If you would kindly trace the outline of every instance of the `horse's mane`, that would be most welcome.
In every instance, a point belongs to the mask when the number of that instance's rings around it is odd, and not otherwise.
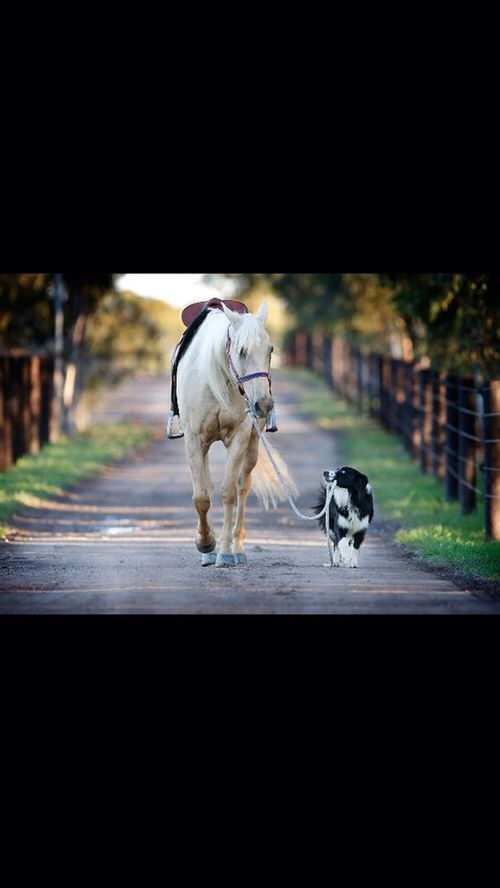
[[[189,340],[186,334],[178,353],[178,360],[182,357],[182,369],[187,372],[193,385],[206,383],[217,401],[225,408],[230,408],[231,396],[237,386],[229,372],[225,351],[225,340],[229,322],[223,311],[219,309],[206,308],[193,322],[189,329]],[[250,351],[262,334],[262,325],[254,315],[246,313],[234,334],[233,342],[237,350],[244,348]]]

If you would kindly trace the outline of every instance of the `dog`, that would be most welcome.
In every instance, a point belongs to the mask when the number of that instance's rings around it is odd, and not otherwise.
[[[329,509],[329,533],[330,537],[329,548],[331,560],[331,566],[340,566],[342,563],[351,568],[357,568],[359,551],[369,525],[373,519],[374,511],[372,488],[366,476],[348,465],[334,470],[327,470],[323,472],[324,481],[319,500],[314,509],[317,514],[324,508],[326,500],[326,482],[333,483],[334,487]],[[319,518],[320,527],[326,535],[326,514]]]

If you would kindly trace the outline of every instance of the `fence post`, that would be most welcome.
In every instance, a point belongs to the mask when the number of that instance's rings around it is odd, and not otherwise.
[[[39,428],[39,437],[41,446],[49,442],[50,438],[50,429],[52,425],[53,394],[54,364],[54,360],[52,356],[47,356],[42,359],[41,370],[41,398]]]
[[[24,358],[16,355],[10,357],[10,375],[8,385],[8,412],[11,423],[12,435],[12,458],[14,462],[24,454],[26,450],[25,443],[25,431],[23,419],[23,370]]]
[[[357,408],[361,414],[363,411],[363,388],[362,365],[362,359],[360,349],[353,349],[351,353],[351,359],[354,363],[355,385]]]
[[[431,437],[432,459],[432,472],[435,477],[444,479],[444,464],[445,426],[446,422],[445,389],[443,374],[436,371],[431,371],[432,389],[432,428]]]
[[[332,335],[331,342],[331,379],[332,387],[334,391],[338,391],[338,379],[337,375],[338,353],[338,345],[336,337]]]
[[[420,436],[421,440],[420,455],[420,464],[422,472],[429,473],[431,470],[431,451],[432,429],[432,396],[431,373],[428,369],[419,370],[419,398],[420,420]]]
[[[342,375],[343,381],[343,396],[346,400],[350,401],[350,371],[349,352],[349,348],[346,342],[342,342],[342,357],[343,371]]]
[[[295,335],[295,346],[296,366],[302,367],[306,367],[306,333],[302,330],[298,330]]]
[[[450,500],[458,498],[458,453],[459,445],[458,422],[457,385],[457,377],[453,375],[447,375],[445,380],[446,414],[445,440],[446,444],[445,451],[445,497]]]
[[[391,429],[391,399],[390,395],[391,387],[391,373],[392,363],[390,358],[383,355],[381,359],[380,400],[380,419],[383,426],[387,429]]]
[[[9,406],[9,394],[10,360],[9,356],[0,356],[0,470],[6,470],[12,465],[13,461],[12,434],[12,425]]]
[[[485,474],[485,533],[487,539],[500,540],[500,380],[486,382],[483,392],[483,410],[484,462],[483,467]]]
[[[369,403],[368,410],[370,417],[377,418],[379,410],[380,386],[381,373],[380,370],[380,356],[370,352],[368,369],[369,375],[369,382],[368,386],[369,394]]]
[[[391,430],[404,438],[405,434],[404,419],[404,406],[405,398],[404,375],[404,366],[402,361],[398,359],[391,359],[391,384],[390,388],[391,410],[390,412],[391,416]]]
[[[312,368],[316,373],[321,374],[322,372],[322,334],[316,331],[312,335]]]
[[[466,515],[476,507],[476,493],[474,489],[476,480],[476,468],[475,464],[476,446],[474,439],[476,432],[475,412],[476,408],[474,380],[470,378],[462,378],[458,384],[459,430],[459,466],[458,473],[460,478],[459,495],[461,514]]]
[[[402,429],[404,444],[412,459],[416,459],[419,454],[419,436],[416,421],[417,406],[418,404],[416,386],[415,372],[412,365],[405,361],[400,361],[401,384],[404,392],[404,401],[401,409],[402,425]]]
[[[331,389],[333,387],[332,374],[332,341],[331,337],[325,335],[323,338],[323,377]]]
[[[307,333],[305,341],[305,364],[308,369],[313,369],[313,343],[312,339],[311,334]]]

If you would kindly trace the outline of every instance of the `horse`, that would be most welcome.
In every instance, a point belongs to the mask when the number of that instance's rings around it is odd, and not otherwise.
[[[216,307],[209,307],[200,315],[199,324],[177,367],[176,387],[180,421],[185,441],[185,450],[193,482],[193,504],[198,515],[196,547],[202,556],[202,566],[226,567],[248,563],[244,547],[246,499],[252,487],[262,508],[266,510],[285,499],[285,494],[264,451],[259,448],[259,438],[248,411],[252,411],[261,433],[274,406],[270,382],[270,364],[273,347],[265,325],[267,318],[267,302],[263,301],[256,314],[233,311],[222,302]],[[211,444],[221,440],[226,448],[225,472],[220,492],[223,504],[223,524],[219,549],[215,555],[216,538],[208,520],[213,488],[209,470],[208,455]],[[291,491],[296,495],[297,488],[279,451],[272,446],[272,453]],[[236,516],[233,524],[233,513],[236,506]]]

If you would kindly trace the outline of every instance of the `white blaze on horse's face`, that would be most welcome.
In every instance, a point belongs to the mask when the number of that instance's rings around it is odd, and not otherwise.
[[[269,372],[272,347],[270,339],[264,325],[267,318],[268,311],[267,302],[263,301],[255,315],[249,313],[241,314],[232,311],[223,305],[224,312],[229,321],[229,329],[231,340],[231,358],[238,374],[242,377],[255,372]],[[242,382],[244,389],[253,409],[258,416],[265,417],[273,407],[274,403],[269,391],[269,382],[267,377],[262,376]]]

